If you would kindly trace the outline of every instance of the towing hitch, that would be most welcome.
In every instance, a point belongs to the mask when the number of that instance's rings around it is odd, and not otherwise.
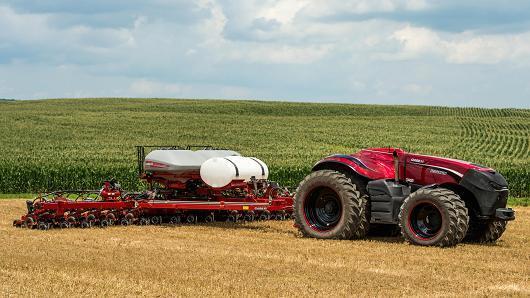
[[[511,208],[497,208],[495,214],[496,219],[508,221],[514,220],[515,218],[515,211]]]

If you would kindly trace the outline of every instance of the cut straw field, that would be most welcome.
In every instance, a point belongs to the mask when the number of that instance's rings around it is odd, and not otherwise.
[[[371,238],[361,241],[322,241],[297,237],[291,222],[263,222],[247,224],[222,224],[183,226],[136,226],[86,230],[78,229],[41,231],[12,228],[10,221],[24,212],[24,200],[0,200],[0,296],[140,296],[224,296],[228,295],[249,296],[349,296],[353,295],[370,296],[530,296],[530,207],[516,207],[518,219],[510,223],[507,231],[496,245],[461,244],[454,248],[445,249],[407,245],[394,238]]]

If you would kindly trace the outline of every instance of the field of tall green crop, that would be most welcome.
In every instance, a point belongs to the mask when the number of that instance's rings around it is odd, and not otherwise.
[[[395,146],[419,153],[444,156],[471,161],[496,168],[509,180],[512,196],[530,196],[530,110],[365,105],[240,101],[183,100],[164,99],[64,99],[35,101],[0,101],[0,193],[34,192],[59,189],[97,188],[105,178],[116,177],[126,189],[137,189],[143,187],[137,178],[135,145],[163,145],[208,144],[238,150],[243,154],[259,157],[269,165],[272,178],[286,185],[296,185],[320,158],[333,153],[349,153],[365,147]]]

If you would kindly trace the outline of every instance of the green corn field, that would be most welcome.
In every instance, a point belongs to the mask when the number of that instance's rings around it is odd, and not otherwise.
[[[242,101],[183,100],[165,99],[62,99],[34,101],[0,101],[0,193],[23,193],[62,189],[93,189],[99,187],[104,179],[115,177],[127,190],[137,190],[144,187],[137,178],[136,145],[174,145],[203,144],[234,149],[246,155],[259,157],[269,165],[272,178],[285,185],[295,186],[310,170],[313,164],[324,156],[335,153],[350,153],[366,147],[396,146],[417,153],[444,156],[471,161],[495,168],[507,178],[512,196],[519,197],[530,196],[530,110],[432,107],[412,106],[391,106]]]

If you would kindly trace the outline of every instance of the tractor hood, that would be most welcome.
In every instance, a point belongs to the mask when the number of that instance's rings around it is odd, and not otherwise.
[[[399,159],[400,166],[417,165],[432,169],[434,171],[443,171],[448,173],[458,181],[470,170],[481,172],[495,173],[494,169],[466,161],[448,158],[409,153],[399,148],[390,148],[372,148],[364,149],[350,155],[342,154],[337,154],[329,156],[318,162],[313,168],[313,170],[319,169],[325,163],[342,163],[354,168],[356,172],[370,179],[390,179],[394,178],[393,152],[396,152]]]
[[[388,164],[392,159],[392,155],[394,151],[399,155],[400,164],[412,164],[421,165],[432,168],[449,172],[455,176],[462,178],[469,170],[473,170],[481,172],[486,172],[495,173],[494,169],[470,162],[456,159],[410,153],[404,151],[404,150],[396,148],[371,148],[367,149],[364,149],[352,155],[352,156],[356,156],[366,161],[371,160],[377,163],[381,163]]]

